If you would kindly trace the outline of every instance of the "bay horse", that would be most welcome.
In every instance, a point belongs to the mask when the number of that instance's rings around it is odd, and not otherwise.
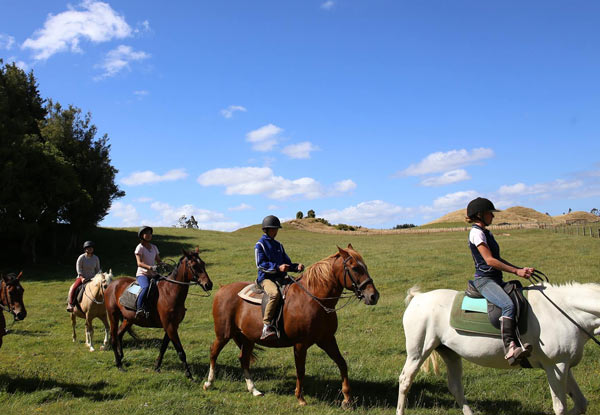
[[[24,320],[27,314],[23,299],[24,289],[20,282],[23,274],[21,271],[19,274],[11,273],[2,276],[0,283],[0,308],[4,311],[8,312],[13,315],[14,321]],[[2,339],[6,332],[6,323],[3,313],[0,313],[0,348],[2,344]]]
[[[99,318],[104,325],[105,334],[103,344],[99,350],[104,350],[108,344],[109,334],[109,326],[104,298],[104,294],[106,289],[111,282],[113,277],[112,270],[107,273],[101,272],[97,274],[82,288],[84,291],[82,299],[78,306],[73,308],[71,313],[72,333],[72,340],[76,343],[76,321],[77,317],[85,319],[85,331],[86,339],[85,344],[89,347],[90,353],[95,350],[92,344],[92,340],[94,331],[92,323],[95,318]]]
[[[242,367],[248,391],[257,396],[263,395],[255,386],[250,374],[249,368],[254,344],[270,347],[293,347],[297,375],[295,395],[300,405],[307,405],[302,392],[305,370],[305,362],[308,348],[315,343],[338,365],[342,379],[343,407],[349,406],[351,402],[347,365],[336,342],[337,317],[335,307],[344,289],[352,290],[356,296],[368,305],[375,305],[380,297],[361,255],[349,244],[347,249],[338,248],[338,252],[314,264],[303,273],[287,291],[283,308],[284,329],[281,338],[272,337],[265,340],[260,340],[263,325],[261,306],[245,301],[236,294],[252,282],[237,282],[221,287],[215,295],[213,306],[214,325],[216,336],[210,350],[210,366],[208,378],[204,385],[205,390],[209,389],[215,377],[216,359],[223,348],[232,338],[241,351],[239,359]]]
[[[155,304],[151,306],[150,316],[136,318],[136,311],[127,309],[120,304],[119,299],[130,284],[136,280],[132,278],[120,278],[109,285],[105,292],[105,302],[110,324],[111,342],[114,353],[117,368],[123,371],[122,364],[123,355],[122,342],[123,335],[133,324],[143,327],[163,328],[165,333],[155,365],[155,370],[159,372],[163,357],[167,347],[172,342],[184,367],[185,375],[192,380],[192,375],[186,359],[185,353],[178,334],[178,328],[185,315],[185,302],[190,285],[200,285],[205,292],[212,290],[212,283],[206,271],[204,261],[200,258],[197,250],[189,252],[183,249],[183,254],[175,268],[168,277],[161,277],[157,284],[158,296]]]
[[[577,384],[571,369],[581,361],[585,343],[595,334],[600,334],[600,284],[591,283],[581,284],[573,282],[565,285],[546,284],[529,286],[527,322],[527,332],[521,335],[522,341],[530,343],[533,347],[529,361],[533,367],[545,370],[550,388],[555,415],[567,414],[567,395],[573,399],[574,407],[568,414],[585,414],[588,403]],[[451,304],[457,291],[442,289],[421,293],[417,287],[411,287],[405,300],[408,306],[402,318],[405,332],[407,358],[399,379],[399,391],[396,415],[404,415],[407,393],[420,366],[434,350],[441,356],[447,365],[448,387],[465,415],[473,415],[472,411],[465,399],[462,381],[462,358],[481,366],[508,369],[520,366],[510,366],[504,358],[503,344],[501,338],[459,332],[449,325]]]

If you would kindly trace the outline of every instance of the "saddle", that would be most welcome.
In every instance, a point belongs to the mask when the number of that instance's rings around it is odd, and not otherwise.
[[[141,288],[138,283],[134,281],[123,292],[119,299],[119,303],[124,307],[135,312],[137,309],[137,301]],[[147,291],[145,300],[146,310],[150,312],[155,306],[158,297],[157,280],[153,278],[149,278],[149,287]]]
[[[259,284],[256,281],[248,285],[238,292],[239,297],[252,304],[261,305],[261,315],[264,315],[265,309],[270,296],[261,288]],[[290,284],[290,281],[286,279],[282,281],[275,281],[281,296],[281,300],[278,302],[273,324],[277,333],[277,337],[279,338],[283,335],[285,335],[283,317],[283,307],[285,302],[286,294]]]
[[[87,279],[89,280],[86,280],[76,288],[74,297],[75,301],[75,305],[83,314],[83,311],[80,304],[81,304],[85,290],[86,285],[91,281],[91,279]]]
[[[453,301],[450,316],[450,325],[458,331],[501,337],[499,319],[501,315],[501,309],[495,305],[487,301],[477,290],[472,281],[468,281],[467,290],[463,293],[458,292]],[[527,317],[528,307],[527,296],[528,290],[524,289],[518,280],[508,281],[504,288],[505,291],[513,301],[515,305],[515,318],[519,333],[524,334],[527,330]]]

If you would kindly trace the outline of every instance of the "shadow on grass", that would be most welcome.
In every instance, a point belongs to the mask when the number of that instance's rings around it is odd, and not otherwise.
[[[51,380],[42,380],[38,378],[26,377],[10,377],[4,374],[0,374],[0,386],[9,393],[28,393],[48,391],[56,393],[58,387],[61,392],[66,392],[76,398],[84,398],[99,402],[102,401],[123,399],[125,395],[113,393],[103,393],[102,390],[108,386],[108,383],[103,381],[90,384],[84,384],[60,382]]]
[[[7,335],[13,335],[29,337],[34,337],[49,336],[50,332],[48,331],[30,330],[22,330],[8,327],[6,330]]]

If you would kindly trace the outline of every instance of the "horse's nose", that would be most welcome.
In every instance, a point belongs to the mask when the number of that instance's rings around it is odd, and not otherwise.
[[[22,311],[21,311],[15,315],[15,320],[17,321],[24,320],[27,314],[28,313],[24,310]]]
[[[205,288],[208,291],[212,290],[213,284],[211,280],[210,280],[206,283]]]
[[[375,290],[372,294],[368,295],[365,297],[367,306],[368,305],[373,305],[377,304],[379,298],[379,294],[377,290]]]

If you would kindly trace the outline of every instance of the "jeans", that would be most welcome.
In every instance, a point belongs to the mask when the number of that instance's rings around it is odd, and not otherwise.
[[[144,300],[146,296],[149,286],[149,280],[147,276],[143,275],[138,275],[136,276],[137,282],[141,288],[141,289],[137,298],[137,302],[136,304],[138,309],[142,308],[144,303]]]
[[[487,300],[502,309],[502,317],[506,317],[514,319],[515,310],[514,305],[511,299],[502,287],[507,283],[501,282],[499,283],[493,279],[485,277],[476,277],[474,280],[474,285]]]

